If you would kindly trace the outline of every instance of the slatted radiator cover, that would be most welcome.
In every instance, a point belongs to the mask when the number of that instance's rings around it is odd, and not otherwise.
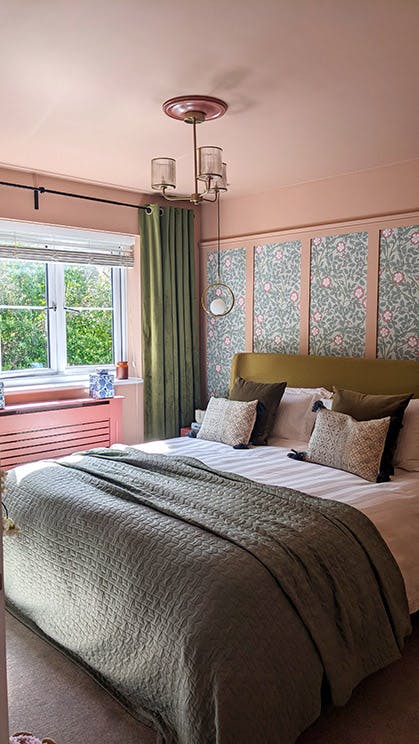
[[[12,406],[7,407],[0,414],[0,465],[5,471],[17,465],[47,458],[59,457],[79,451],[97,447],[106,447],[120,440],[122,419],[122,397],[118,396],[111,399],[100,400],[86,399],[68,400]]]

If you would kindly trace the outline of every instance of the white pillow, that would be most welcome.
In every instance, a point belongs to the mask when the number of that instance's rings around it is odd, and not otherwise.
[[[295,442],[308,442],[310,438],[315,422],[316,414],[311,411],[312,407],[315,401],[322,399],[332,399],[333,393],[324,388],[297,388],[287,387],[283,395],[276,414],[270,438],[267,444],[274,445],[278,444],[278,440],[286,439]]]
[[[236,401],[223,398],[219,398],[211,397],[206,410],[201,427],[197,433],[197,439],[202,439],[219,442],[233,446],[248,444],[256,418],[258,400],[248,402]]]
[[[397,446],[394,458],[394,466],[409,471],[419,471],[419,399],[412,399],[408,404],[403,417],[403,426],[398,437]]]

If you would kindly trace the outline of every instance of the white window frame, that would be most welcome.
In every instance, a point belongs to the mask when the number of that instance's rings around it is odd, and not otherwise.
[[[46,297],[47,305],[46,314],[48,326],[48,333],[47,337],[49,356],[49,367],[38,369],[8,370],[0,372],[0,380],[4,381],[7,386],[21,386],[25,385],[64,382],[87,379],[90,372],[98,367],[114,370],[116,361],[127,359],[126,299],[127,295],[127,268],[111,266],[112,271],[113,347],[113,364],[66,366],[67,357],[66,342],[66,313],[64,307],[65,298],[64,281],[64,262],[45,262],[46,270]]]

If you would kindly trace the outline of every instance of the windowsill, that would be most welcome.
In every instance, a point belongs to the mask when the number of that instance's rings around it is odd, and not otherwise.
[[[21,381],[7,379],[3,380],[5,394],[31,392],[66,389],[78,389],[85,388],[88,392],[89,384],[89,375],[82,375],[60,376],[47,377],[29,380],[21,378]],[[114,380],[115,385],[143,384],[143,378],[131,377],[124,380]]]

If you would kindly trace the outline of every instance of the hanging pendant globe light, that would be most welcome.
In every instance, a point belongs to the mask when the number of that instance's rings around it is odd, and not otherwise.
[[[232,289],[226,284],[221,281],[221,276],[220,265],[221,261],[220,242],[220,197],[218,193],[217,204],[217,272],[216,281],[207,285],[201,296],[201,306],[208,315],[214,317],[222,317],[228,315],[234,307],[235,299]]]

